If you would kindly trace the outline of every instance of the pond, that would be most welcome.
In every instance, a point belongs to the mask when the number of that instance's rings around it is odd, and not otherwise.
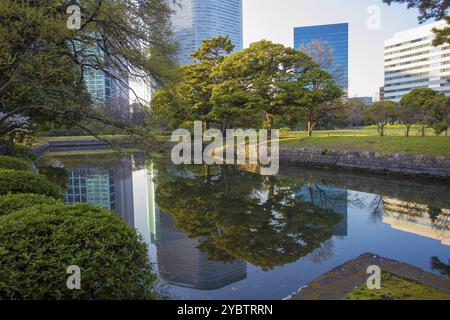
[[[48,159],[59,161],[68,171],[67,191],[64,196],[66,204],[85,202],[101,205],[116,212],[140,232],[148,244],[152,261],[160,279],[162,291],[171,299],[283,299],[320,275],[364,253],[369,252],[417,266],[427,271],[448,276],[450,253],[450,185],[446,183],[282,166],[279,175],[270,177],[257,175],[253,167],[213,166],[175,166],[161,159],[152,161],[139,154],[118,156],[111,154],[57,156],[49,154]]]

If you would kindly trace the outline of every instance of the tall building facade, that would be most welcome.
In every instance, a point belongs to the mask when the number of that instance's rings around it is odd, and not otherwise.
[[[337,84],[348,93],[348,80],[349,58],[349,23],[341,23],[339,24],[335,24],[299,27],[294,28],[294,48],[299,49],[303,46],[307,47],[311,42],[317,40],[323,43],[329,44],[333,51],[333,64],[330,69],[340,74],[336,77]]]
[[[435,47],[431,44],[434,38],[433,28],[443,28],[446,24],[445,20],[418,27],[395,34],[394,37],[385,41],[385,48],[384,52],[385,62],[384,67],[385,73],[384,100],[399,101],[404,95],[417,88],[430,88],[435,90],[444,92],[448,96],[450,93],[450,84],[447,80],[450,76],[450,46],[447,44]]]
[[[235,52],[239,51],[243,49],[243,33],[242,10],[242,0],[181,0],[181,7],[177,6],[175,8],[176,12],[172,21],[175,36],[180,45],[180,51],[178,59],[179,64],[184,65],[192,63],[190,55],[192,53],[200,47],[203,40],[210,39],[217,36],[229,36],[235,48]]]
[[[128,106],[129,102],[129,78],[119,74],[118,71],[106,64],[105,70],[98,70],[89,67],[84,70],[84,81],[88,91],[94,103],[102,103],[110,101],[113,99],[121,100],[124,105]],[[87,54],[90,54],[97,57],[101,61],[105,61],[105,53],[98,46],[94,46],[91,48],[85,48],[81,49]],[[78,48],[82,48],[79,45]]]

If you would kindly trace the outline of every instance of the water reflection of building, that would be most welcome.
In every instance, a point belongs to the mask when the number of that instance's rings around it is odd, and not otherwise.
[[[306,202],[309,202],[320,208],[329,209],[336,213],[340,214],[342,218],[340,223],[332,229],[334,230],[333,234],[337,236],[347,236],[348,197],[348,192],[344,189],[334,188],[317,184],[307,184],[296,195],[297,197],[301,196]]]
[[[99,205],[108,209],[114,211],[124,218],[130,225],[134,225],[133,190],[132,167],[132,156],[121,157],[120,161],[106,164],[85,164],[76,168],[66,168],[69,176],[67,184],[67,191],[64,195],[64,199],[67,204],[84,203]]]
[[[198,249],[199,241],[194,239],[190,239],[185,233],[179,231],[175,228],[173,219],[170,214],[161,214],[157,222],[157,262],[159,274],[162,280],[166,282],[174,285],[202,290],[214,290],[245,279],[247,275],[245,262],[241,260],[235,260],[229,263],[226,263],[210,260],[207,255]]]
[[[410,202],[403,201],[399,199],[383,197],[384,210],[383,215],[383,222],[389,224],[392,228],[403,231],[438,240],[443,244],[450,245],[450,209],[432,208],[426,205]]]

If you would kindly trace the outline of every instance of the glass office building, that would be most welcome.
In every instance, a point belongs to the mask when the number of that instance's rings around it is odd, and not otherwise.
[[[178,61],[181,65],[191,64],[190,54],[196,50],[201,46],[202,40],[210,39],[220,35],[225,36],[229,36],[235,47],[235,52],[243,49],[243,33],[242,10],[242,0],[181,0],[181,7],[175,7],[176,14],[174,16],[172,22],[175,36],[180,45],[180,51]]]
[[[294,28],[294,48],[299,49],[303,46],[307,46],[313,41],[318,40],[324,43],[328,43],[333,50],[333,65],[330,69],[338,70],[341,74],[337,80],[340,87],[344,90],[348,92],[348,88],[349,44],[348,38],[349,32],[349,27],[348,23],[343,23],[337,24],[312,26],[298,27]]]
[[[129,81],[128,76],[119,75],[118,71],[113,68],[107,63],[104,70],[96,70],[95,68],[87,67],[84,70],[84,81],[87,89],[94,103],[103,103],[111,99],[119,99],[125,102],[124,104],[128,106],[129,100]],[[94,56],[101,62],[106,61],[105,53],[97,46],[93,46],[88,48],[77,45],[77,49],[84,52],[84,54]]]
[[[97,205],[99,205],[110,210],[115,210],[115,201],[114,178],[113,170],[101,169],[87,169],[69,169],[68,174],[69,176],[67,186],[67,191],[64,195],[64,200],[66,204],[87,203]]]

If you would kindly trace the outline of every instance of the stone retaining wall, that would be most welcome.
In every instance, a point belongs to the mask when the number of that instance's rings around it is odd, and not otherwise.
[[[282,147],[280,150],[280,161],[288,163],[319,167],[335,167],[350,170],[380,173],[387,173],[414,176],[433,177],[435,178],[446,179],[450,178],[450,157],[446,157],[427,155],[419,155],[404,153],[396,153],[392,154],[373,152],[341,151],[339,150],[324,150],[305,148],[290,148]]]
[[[47,152],[62,152],[69,151],[92,150],[97,150],[110,149],[111,145],[107,142],[96,140],[75,140],[73,141],[50,141],[31,148],[32,151],[39,155],[43,155]],[[119,140],[114,142],[117,143],[121,146],[124,147],[128,146],[128,144],[125,140],[121,141]]]

